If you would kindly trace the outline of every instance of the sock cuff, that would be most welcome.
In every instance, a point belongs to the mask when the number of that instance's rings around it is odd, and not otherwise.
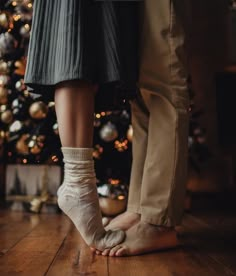
[[[61,147],[61,150],[65,159],[74,159],[78,161],[86,161],[93,160],[93,148],[84,148],[66,147]]]

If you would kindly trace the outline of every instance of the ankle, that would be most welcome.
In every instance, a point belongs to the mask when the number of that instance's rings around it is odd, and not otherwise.
[[[93,159],[93,148],[86,148],[68,147],[61,147],[61,152],[62,150],[63,156],[65,161],[69,160],[72,161],[92,161]]]

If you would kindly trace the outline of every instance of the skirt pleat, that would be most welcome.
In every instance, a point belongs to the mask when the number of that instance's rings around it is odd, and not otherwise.
[[[113,93],[119,93],[128,97],[129,91],[133,92],[136,88],[137,76],[138,68],[137,64],[138,40],[138,2],[121,2],[85,0],[34,0],[31,32],[28,50],[25,76],[24,81],[28,88],[29,92],[35,95],[39,95],[49,100],[54,100],[55,85],[60,82],[67,80],[79,79],[99,84],[100,88],[99,92],[100,102],[106,102],[107,98],[113,99]],[[108,98],[107,93],[110,93]]]

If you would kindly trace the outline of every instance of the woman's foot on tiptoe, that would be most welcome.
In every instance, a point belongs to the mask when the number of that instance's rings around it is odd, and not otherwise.
[[[58,205],[63,212],[70,218],[80,233],[82,237],[88,245],[97,249],[102,250],[113,247],[123,241],[125,237],[124,231],[120,230],[114,231],[110,230],[106,231],[102,223],[102,217],[99,205],[96,182],[96,177],[94,167],[94,161],[92,158],[92,148],[80,148],[62,147],[64,166],[64,180],[62,186],[64,188],[60,190],[58,194]]]

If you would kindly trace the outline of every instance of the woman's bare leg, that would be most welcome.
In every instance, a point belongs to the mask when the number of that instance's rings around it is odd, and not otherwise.
[[[94,97],[97,90],[97,86],[89,84],[85,82],[75,80],[77,81],[66,81],[58,84],[55,92],[55,101],[56,111],[59,128],[60,137],[62,146],[67,147],[76,147],[91,148],[93,141],[93,131],[94,109]]]
[[[94,108],[94,100],[95,96],[98,86],[90,84],[87,82],[79,80],[67,80],[69,81],[64,81],[57,84],[55,92],[55,105],[60,137],[62,147],[85,148],[92,148],[93,138],[93,130]],[[62,184],[58,190],[57,195],[59,196],[60,192],[63,190],[65,185]]]

